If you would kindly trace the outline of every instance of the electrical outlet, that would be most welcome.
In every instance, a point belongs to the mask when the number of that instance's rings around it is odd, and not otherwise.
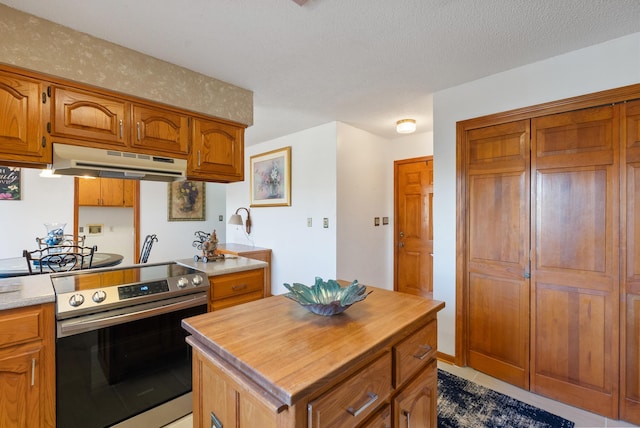
[[[307,227],[312,227],[312,218],[307,218]]]
[[[389,223],[389,217],[383,217],[382,220],[382,224],[384,225],[388,225]]]
[[[323,221],[323,226],[324,228],[328,228],[329,226],[329,220],[328,218],[324,218]]]

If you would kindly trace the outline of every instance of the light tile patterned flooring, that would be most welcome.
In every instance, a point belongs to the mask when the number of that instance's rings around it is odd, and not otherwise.
[[[521,401],[545,410],[549,412],[575,422],[575,428],[634,427],[639,427],[623,421],[613,420],[534,394],[498,380],[468,367],[457,367],[441,361],[439,361],[437,366],[441,369],[463,378],[470,380],[486,387],[515,398]],[[166,426],[165,428],[193,428],[192,416],[189,415],[184,418]]]

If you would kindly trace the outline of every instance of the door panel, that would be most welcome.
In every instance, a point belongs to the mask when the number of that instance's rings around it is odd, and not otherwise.
[[[618,107],[607,106],[532,119],[532,163],[535,179],[532,196],[532,302],[532,334],[531,389],[538,393],[614,418],[618,415],[618,323],[619,263],[619,166],[617,145],[612,143],[618,139]]]
[[[622,228],[625,232],[622,237],[622,262],[621,277],[623,289],[622,293],[621,334],[621,397],[620,414],[621,418],[640,425],[640,101],[629,102],[625,107],[626,119],[625,134],[622,139],[625,152],[622,157],[628,162],[624,165],[622,202],[623,200]]]
[[[529,180],[528,165],[529,154],[525,144],[528,140],[529,128],[527,120],[468,131],[466,135],[469,164],[467,207],[467,222],[469,226],[467,248],[467,286],[468,306],[467,329],[468,333],[467,359],[469,366],[523,388],[529,387],[529,282],[528,278],[529,262]]]
[[[431,158],[412,161],[395,162],[396,201],[395,278],[395,289],[402,292],[431,297],[433,292],[433,235],[432,216],[433,194],[433,161]]]

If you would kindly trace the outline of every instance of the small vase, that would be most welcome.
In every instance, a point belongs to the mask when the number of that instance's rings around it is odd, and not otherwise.
[[[44,241],[48,246],[52,246],[57,245],[63,240],[64,230],[66,223],[59,223],[55,222],[53,223],[45,223],[44,225],[47,231],[47,235]]]

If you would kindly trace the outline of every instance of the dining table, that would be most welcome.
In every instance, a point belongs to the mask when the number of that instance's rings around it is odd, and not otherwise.
[[[29,271],[25,257],[15,257],[9,258],[0,259],[0,278],[4,278],[29,275]],[[93,256],[91,267],[91,269],[96,268],[115,266],[121,263],[123,259],[123,255],[114,253],[104,253],[96,252]]]

